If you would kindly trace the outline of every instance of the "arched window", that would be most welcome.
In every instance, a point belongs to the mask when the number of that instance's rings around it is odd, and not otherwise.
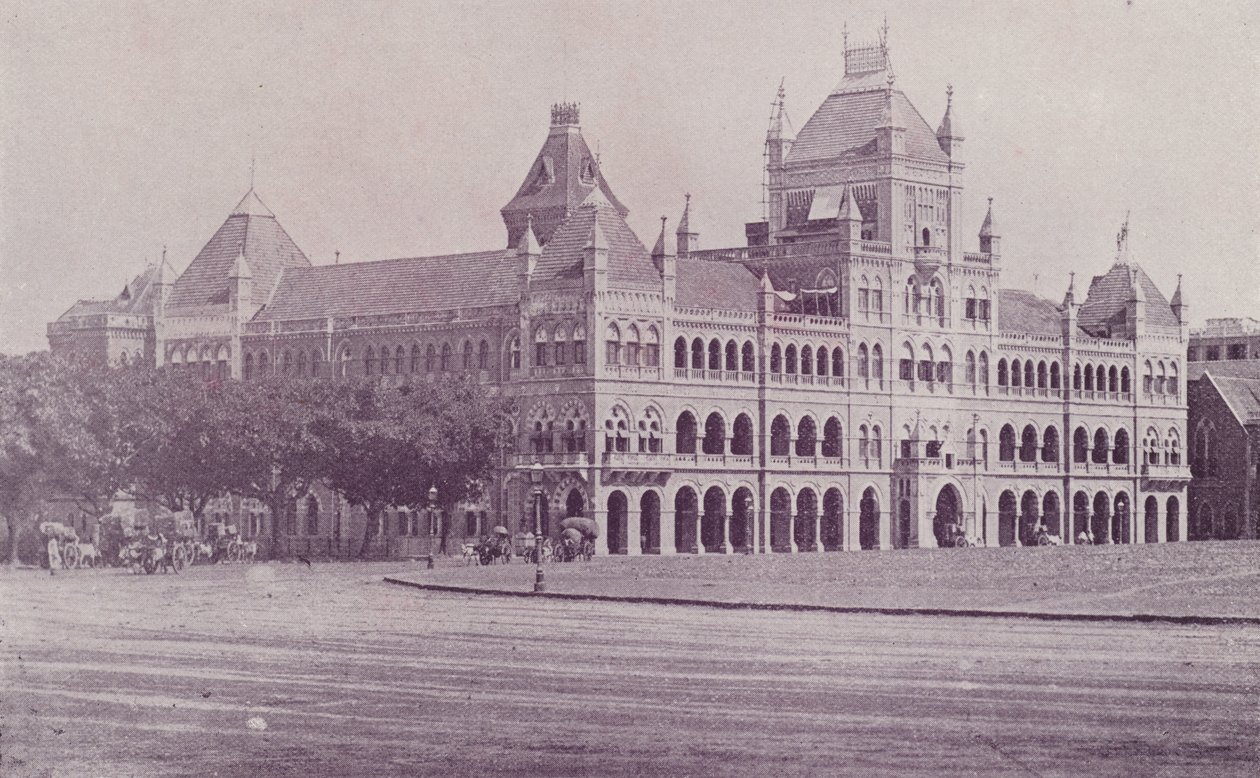
[[[1004,387],[1009,385],[1009,375],[1007,361],[1004,358],[999,360],[997,367],[997,380],[998,386]]]
[[[1025,462],[1033,462],[1037,460],[1038,440],[1038,436],[1035,428],[1031,425],[1027,425],[1022,429],[1020,452],[1020,461]]]
[[[725,371],[732,372],[739,371],[739,356],[738,345],[732,340],[725,344],[724,353],[724,362],[723,367]]]
[[[882,462],[882,435],[880,426],[872,426],[870,446],[870,457],[876,467],[879,467]]]
[[[1131,376],[1129,368],[1126,366],[1121,369],[1120,376],[1120,392],[1127,394],[1132,391],[1131,382]]]
[[[1077,463],[1083,463],[1087,461],[1089,456],[1089,436],[1087,430],[1083,427],[1078,427],[1074,434],[1073,443],[1073,461]]]
[[[489,370],[489,360],[490,348],[487,340],[480,340],[478,348],[478,352],[477,365],[479,370]],[[416,350],[413,346],[413,357],[412,361],[414,366],[416,359]]]
[[[1170,362],[1168,366],[1168,372],[1165,387],[1165,392],[1176,397],[1179,395],[1178,367],[1176,362]]]
[[[691,368],[695,370],[700,370],[704,368],[705,346],[703,340],[697,337],[693,339],[691,346]]]
[[[936,380],[936,375],[933,350],[929,344],[924,344],[921,349],[918,376],[920,380],[931,383]]]
[[[685,369],[687,366],[687,346],[686,339],[682,337],[678,337],[675,341],[674,346],[674,367],[677,369]]]
[[[933,314],[937,317],[940,323],[944,324],[945,315],[944,294],[942,285],[939,279],[934,279],[931,285]]]
[[[942,346],[938,361],[936,367],[937,371],[936,380],[950,388],[952,390],[953,383],[952,366],[952,353],[948,346]]]
[[[741,370],[744,372],[753,373],[756,369],[755,351],[752,342],[746,340],[741,349]]]
[[[638,366],[640,363],[641,355],[640,334],[637,325],[632,324],[627,328],[627,333],[625,349],[625,364],[632,366]]]
[[[845,375],[845,365],[844,352],[839,346],[832,350],[831,359],[831,372],[834,378],[843,380]]]
[[[797,351],[795,345],[790,344],[785,348],[784,355],[784,372],[788,374],[795,374],[797,371]]]
[[[903,381],[913,381],[915,376],[915,354],[912,345],[908,342],[904,342],[901,347],[898,378]]]
[[[566,364],[568,360],[568,342],[567,333],[565,325],[563,323],[557,326],[553,334],[553,347],[552,352],[554,364],[558,366],[562,366]]]
[[[871,364],[871,374],[872,378],[882,383],[884,376],[884,372],[882,348],[879,344],[875,344],[872,349]]]
[[[782,356],[780,347],[777,343],[772,345],[770,359],[770,372],[775,374],[782,373]]]
[[[982,351],[979,356],[979,384],[987,388],[989,385],[989,359],[986,352]]]
[[[573,359],[574,364],[586,364],[587,359],[586,336],[586,331],[583,323],[579,322],[573,327],[572,337]]]
[[[1123,427],[1116,431],[1113,454],[1113,462],[1117,464],[1127,464],[1129,461],[1129,437],[1127,432]]]
[[[1036,372],[1036,386],[1040,389],[1045,389],[1048,385],[1048,372],[1046,363],[1044,361],[1040,361],[1037,365]]]
[[[539,367],[546,366],[548,362],[548,353],[550,350],[550,338],[547,329],[544,325],[539,325],[534,332],[534,341],[535,347],[533,363],[533,367]]]
[[[1103,392],[1107,391],[1107,376],[1106,367],[1100,364],[1096,368],[1095,383],[1095,387],[1097,391]]]
[[[1119,387],[1118,372],[1116,366],[1111,366],[1108,371],[1108,392],[1115,393],[1119,391]]]
[[[293,373],[293,353],[287,349],[282,352],[281,363],[281,372],[283,375],[287,376]],[[206,355],[208,361],[208,352]]]
[[[866,344],[860,344],[858,351],[857,372],[860,379],[869,379],[870,371],[868,350]]]
[[[771,427],[771,456],[786,456],[790,455],[791,437],[791,430],[790,425],[786,417],[779,415],[774,418]]]
[[[364,363],[364,375],[372,375],[375,368],[375,354],[374,349],[370,346],[368,346],[365,352]]]
[[[676,453],[683,454],[696,454],[697,424],[695,417],[689,411],[684,411],[679,416],[675,427],[676,441]]]
[[[869,430],[864,424],[859,427],[859,434],[858,457],[865,461],[869,459],[870,451]]]
[[[303,349],[297,353],[296,364],[296,375],[299,377],[304,377],[307,372],[307,354]]]
[[[707,360],[707,366],[709,370],[714,371],[722,370],[722,346],[719,340],[715,338],[709,342],[707,350],[708,359]]]
[[[660,336],[657,328],[653,325],[649,325],[646,334],[644,345],[644,364],[649,367],[660,367]]]
[[[812,373],[813,363],[813,357],[812,348],[807,345],[802,347],[800,357],[800,373],[803,375],[808,375]]]
[[[828,349],[824,346],[819,346],[815,352],[815,373],[820,376],[826,376],[829,371],[830,363]]]
[[[416,373],[420,371],[422,363],[422,353],[419,345],[417,343],[411,347],[410,354],[410,373]]]
[[[1096,374],[1092,365],[1086,365],[1084,368],[1084,388],[1086,391],[1090,391],[1094,390],[1094,377]]]
[[[444,372],[450,371],[452,367],[452,348],[450,343],[444,343],[442,346],[440,358],[440,369]]]
[[[342,347],[339,355],[337,372],[340,377],[344,378],[349,376],[349,368],[352,361],[352,353],[350,347],[347,345]]]
[[[1081,367],[1079,364],[1074,367],[1073,374],[1073,389],[1078,391],[1082,389],[1082,372]]]
[[[1180,465],[1181,456],[1180,451],[1180,438],[1178,430],[1170,427],[1165,443],[1166,464],[1173,465]]]
[[[1050,368],[1050,388],[1054,390],[1061,389],[1062,380],[1060,364],[1056,361],[1051,363]]]
[[[1154,391],[1157,393],[1164,393],[1166,384],[1166,369],[1164,361],[1159,361],[1157,368],[1157,372]]]
[[[999,459],[1002,461],[1014,461],[1016,445],[1014,428],[1008,424],[1002,427],[999,438]]]
[[[394,370],[395,374],[402,374],[404,370],[405,349],[400,345],[395,348],[394,359]]]
[[[436,348],[434,344],[428,344],[426,348],[425,363],[425,371],[432,372],[436,370],[438,365]],[[512,344],[514,356],[513,363],[515,367],[519,367],[519,363],[520,347],[519,340],[513,339]]]
[[[753,454],[754,442],[753,424],[749,416],[742,413],[736,417],[733,427],[733,436],[731,446],[731,453],[737,455],[748,456]]]
[[[719,455],[725,453],[725,442],[726,434],[725,421],[720,414],[713,412],[706,418],[705,431],[702,446],[703,453],[711,455]]]
[[[380,375],[389,375],[391,362],[391,348],[387,345],[382,345],[380,351]]]
[[[1036,387],[1034,372],[1034,367],[1031,359],[1024,362],[1024,386],[1030,388]]]
[[[797,457],[815,457],[817,453],[817,433],[815,421],[810,416],[803,416],[798,424],[797,437],[795,449]]]
[[[620,331],[615,323],[611,322],[607,325],[605,333],[606,351],[606,363],[609,365],[619,365],[621,358],[621,340]]]
[[[253,376],[253,371],[254,359],[252,354],[247,353],[245,356],[242,371],[243,378],[246,380],[250,380]],[[172,362],[177,366],[178,366],[178,363]]]
[[[1056,426],[1048,426],[1043,434],[1042,461],[1051,463],[1059,461],[1059,437]]]
[[[305,504],[305,534],[310,535],[317,535],[319,532],[319,503],[315,495],[309,494],[306,499]]]
[[[843,458],[843,429],[841,424],[835,416],[829,418],[824,425],[824,433],[822,445],[822,456],[826,458],[839,459]]]
[[[1109,460],[1109,436],[1105,429],[1100,427],[1096,431],[1094,437],[1094,446],[1092,454],[1092,461],[1096,464],[1106,464]]]
[[[966,354],[965,359],[965,377],[967,384],[974,386],[976,383],[976,362],[974,352],[969,350]]]

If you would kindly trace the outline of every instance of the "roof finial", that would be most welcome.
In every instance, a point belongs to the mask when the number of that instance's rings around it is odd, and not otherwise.
[[[1129,225],[1130,211],[1126,210],[1126,216],[1120,230],[1117,234],[1116,240],[1117,254],[1117,262],[1122,261],[1124,255],[1127,251],[1127,244]]]
[[[167,255],[167,246],[165,243],[162,248],[162,262],[165,263]],[[1180,280],[1180,275],[1179,278]]]
[[[946,88],[947,98],[947,109],[952,107],[952,98],[954,91],[952,83],[948,83]]]
[[[256,157],[255,153],[252,150],[251,154],[250,173],[250,190],[253,191],[255,184],[255,179]]]
[[[889,26],[886,11],[884,17],[883,24],[880,35],[880,46],[884,53],[887,53]]]
[[[842,38],[844,51],[847,53],[848,49],[848,39],[849,35],[847,27],[847,20],[845,20],[842,25]]]

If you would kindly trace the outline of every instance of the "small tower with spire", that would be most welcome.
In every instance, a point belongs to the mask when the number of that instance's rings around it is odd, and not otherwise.
[[[981,253],[991,254],[995,257],[1000,257],[1001,252],[1000,245],[1000,232],[993,214],[993,197],[988,197],[988,209],[979,232],[979,245]]]
[[[786,221],[786,215],[784,207],[785,161],[795,135],[785,109],[785,82],[781,80],[772,108],[765,143],[765,160],[766,212],[762,217],[768,222],[770,234],[775,234],[784,228]]]
[[[884,103],[876,129],[878,136],[879,151],[885,154],[902,155],[906,153],[905,137],[906,129],[906,123],[899,108],[894,87],[895,83],[895,76],[890,67],[886,79],[886,87],[884,91]]]
[[[1077,300],[1074,280],[1075,272],[1069,274],[1069,285],[1064,297],[1060,312],[1062,327],[1062,333],[1065,340],[1070,340],[1075,336],[1078,326],[1078,316],[1081,305]]]
[[[1189,307],[1185,300],[1182,288],[1182,274],[1177,274],[1177,286],[1170,303],[1170,308],[1180,324],[1184,326],[1188,325],[1188,311]]]
[[[1148,298],[1142,282],[1141,272],[1136,265],[1129,265],[1129,294],[1126,303],[1126,313],[1127,333],[1130,337],[1135,339],[1141,336],[1145,331]]]
[[[853,256],[861,253],[862,226],[863,216],[852,189],[850,181],[846,181],[837,218],[839,230],[839,240],[843,243],[847,243],[847,252]]]
[[[671,247],[676,249],[677,243],[673,241],[673,247],[667,236],[667,217],[661,216],[661,229],[651,255],[652,260],[661,275],[663,297],[668,308],[676,298],[676,251],[671,251]]]
[[[253,312],[251,304],[252,294],[253,275],[242,251],[237,257],[232,266],[229,276],[229,308],[234,313],[238,320],[243,321],[249,318]]]
[[[517,245],[518,269],[519,288],[523,293],[527,291],[541,252],[541,248],[533,227],[532,215],[527,214],[525,229]]]
[[[593,222],[589,237],[584,247],[583,266],[587,299],[595,299],[605,291],[608,285],[609,247],[605,233],[600,224],[600,209],[594,206],[584,205],[583,209],[589,207],[593,209]]]
[[[947,157],[953,160],[964,139],[952,111],[953,85],[949,84],[946,89],[947,103],[946,110],[936,133],[938,144]]]
[[[685,196],[685,206],[676,232],[677,240],[677,256],[686,258],[694,251],[697,251],[699,234],[693,231],[690,225],[690,204],[691,196],[689,192]]]

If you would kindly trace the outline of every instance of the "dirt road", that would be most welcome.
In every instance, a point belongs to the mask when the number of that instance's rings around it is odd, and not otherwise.
[[[796,614],[447,596],[383,585],[380,576],[398,567],[341,565],[195,568],[177,579],[103,572],[74,575],[0,574],[0,773],[7,775],[392,775],[396,774],[685,775],[1011,774],[1016,775],[1245,775],[1254,770],[1260,736],[1260,635],[1256,628],[1112,624],[1049,624],[1018,620]]]

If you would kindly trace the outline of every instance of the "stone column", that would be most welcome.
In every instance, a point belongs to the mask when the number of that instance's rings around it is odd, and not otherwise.
[[[821,526],[823,514],[819,512],[815,514],[813,530],[814,551],[820,553],[824,551],[821,539]]]
[[[593,517],[599,529],[599,535],[595,540],[595,553],[600,556],[604,556],[610,554],[609,545],[607,513],[606,509],[595,508]]]
[[[732,518],[732,514],[727,514],[723,517],[722,524],[723,535],[722,542],[722,553],[729,555],[734,551],[730,541],[730,525]]]
[[[694,553],[697,555],[702,555],[706,553],[704,546],[702,535],[702,527],[705,514],[704,514],[702,502],[697,508],[697,512],[695,522],[695,536]]]
[[[660,535],[660,556],[676,555],[675,534],[675,513],[672,508],[667,509],[662,502],[659,521]]]
[[[630,510],[629,503],[627,507],[626,523],[627,545],[626,554],[632,556],[637,556],[642,554],[641,534],[641,517],[639,509]]]
[[[789,513],[789,520],[788,529],[790,553],[794,554],[799,553],[799,547],[796,538],[796,532],[798,517],[796,513]]]

